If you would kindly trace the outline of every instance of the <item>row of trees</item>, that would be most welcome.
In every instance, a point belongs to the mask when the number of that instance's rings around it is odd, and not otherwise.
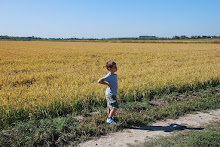
[[[5,36],[0,36],[0,40],[19,40],[24,41],[39,40],[99,40],[96,38],[44,38],[32,36],[30,37],[18,37],[3,35]]]
[[[36,40],[42,40],[45,38],[35,37],[36,36],[28,37],[18,37],[10,36],[4,35],[6,36],[0,36],[0,40],[21,40],[25,41]]]
[[[112,39],[123,40],[127,39],[130,40],[134,39],[137,40],[150,40],[154,39],[152,40],[159,39],[157,40],[161,39],[165,40],[168,39],[166,40],[175,39],[199,39],[216,38],[220,38],[220,36],[193,36],[189,37],[185,35],[177,36],[173,36],[172,38],[166,37],[155,37],[154,35],[152,39],[152,36],[148,37],[150,36],[144,37],[131,37],[115,38],[104,38],[100,39],[94,38],[42,38],[33,36],[29,37],[18,37],[10,36],[4,35],[6,36],[0,36],[0,40],[20,40],[24,41],[39,40],[107,40],[111,39],[112,41]]]
[[[189,37],[185,35],[180,35],[182,36],[175,36],[171,39],[201,39],[214,38],[220,38],[220,36],[193,36]]]

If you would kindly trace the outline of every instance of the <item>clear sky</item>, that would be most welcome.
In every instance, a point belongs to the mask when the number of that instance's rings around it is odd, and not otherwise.
[[[151,35],[161,37],[172,37],[175,35],[184,35],[188,36],[197,35],[215,35],[220,36],[220,0],[0,0],[0,35],[19,36],[32,36],[48,38],[70,38],[74,37],[81,38],[100,38],[123,37],[137,37],[143,35]]]

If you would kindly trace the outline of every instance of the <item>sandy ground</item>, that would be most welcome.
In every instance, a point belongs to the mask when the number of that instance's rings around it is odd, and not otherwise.
[[[145,126],[140,128],[136,128],[124,129],[123,131],[110,134],[106,136],[102,136],[98,138],[95,138],[86,142],[82,143],[77,146],[82,147],[125,147],[129,144],[135,145],[136,144],[144,143],[145,141],[149,141],[153,139],[156,139],[162,136],[170,136],[176,134],[180,131],[187,130],[202,130],[204,126],[211,123],[220,121],[220,109],[216,109],[218,110],[213,110],[205,113],[201,112],[197,112],[196,114],[189,114],[174,120],[170,119],[168,119],[164,121],[159,121],[149,126]]]

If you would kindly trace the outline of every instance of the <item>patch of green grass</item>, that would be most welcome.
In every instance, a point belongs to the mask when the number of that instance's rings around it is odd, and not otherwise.
[[[146,103],[142,102],[126,102],[128,103],[123,103],[118,106],[123,109],[125,110],[123,111],[128,111],[139,112],[143,110],[146,110],[148,106],[149,105],[145,102]]]
[[[153,141],[147,142],[141,145],[137,145],[143,147],[168,147],[172,146],[179,147],[187,147],[185,146],[194,147],[205,147],[210,146],[215,147],[220,146],[220,122],[216,123],[215,123],[208,126],[203,130],[195,130],[184,132],[179,132],[179,134],[175,136],[159,138],[159,139]]]
[[[104,135],[113,132],[129,127],[136,126],[141,126],[146,125],[155,121],[170,118],[176,118],[187,113],[190,113],[194,111],[205,110],[220,108],[220,95],[219,93],[220,85],[208,88],[205,90],[203,89],[195,91],[190,91],[182,93],[176,92],[169,94],[159,95],[155,95],[154,100],[154,106],[152,101],[138,102],[132,102],[120,103],[120,108],[116,113],[114,119],[117,123],[117,125],[110,125],[106,123],[106,109],[102,107],[97,107],[96,111],[100,112],[93,115],[89,115],[85,110],[83,119],[76,119],[75,114],[68,115],[61,117],[50,117],[43,119],[37,119],[33,117],[31,120],[22,121],[13,123],[4,127],[0,132],[0,146],[63,146],[71,144],[71,143],[76,144],[83,141],[87,140],[92,137]]]

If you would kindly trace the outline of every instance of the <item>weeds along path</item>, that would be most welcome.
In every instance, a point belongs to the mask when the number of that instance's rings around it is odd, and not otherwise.
[[[216,122],[220,121],[220,109],[216,109],[218,110],[214,110],[206,112],[197,112],[193,114],[188,114],[179,118],[174,120],[172,119],[168,119],[164,121],[159,121],[151,125],[142,127],[125,129],[123,131],[110,134],[111,135],[104,136],[82,143],[77,146],[81,147],[118,147],[127,146],[130,144],[134,145],[137,144],[144,143],[144,142],[153,140],[163,136],[171,136],[176,134],[180,131],[189,130],[203,130],[205,125],[215,122]]]

